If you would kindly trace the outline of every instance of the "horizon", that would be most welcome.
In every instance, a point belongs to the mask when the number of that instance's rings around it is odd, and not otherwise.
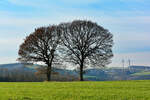
[[[23,43],[23,39],[27,36],[35,30],[33,29],[43,26],[47,26],[51,24],[59,24],[57,23],[72,21],[76,19],[86,20],[90,20],[97,23],[107,29],[113,34],[114,38],[114,45],[113,49],[114,55],[112,62],[109,66],[112,67],[116,66],[121,68],[123,58],[125,61],[127,67],[129,58],[133,65],[150,66],[150,60],[149,62],[150,54],[150,32],[149,28],[150,24],[150,1],[148,0],[119,0],[113,1],[115,0],[81,0],[83,1],[75,0],[60,0],[62,1],[54,0],[56,1],[49,0],[45,0],[45,2],[42,0],[1,0],[0,3],[0,32],[0,64],[15,63],[18,56],[17,52],[21,43]]]
[[[94,68],[89,68],[85,70],[92,69],[99,69],[103,68],[101,69],[105,68],[103,69],[112,68],[118,68],[122,69],[132,67],[132,66],[137,67],[150,67],[150,66],[138,65],[129,65],[131,66],[126,66],[122,67],[124,66],[120,67],[115,66],[111,67],[107,67],[109,66],[104,67]],[[44,66],[42,65],[46,66],[44,64],[40,64],[32,63],[25,63],[17,62],[13,62],[15,63],[10,63],[0,64],[0,66],[7,65],[20,64],[30,64]],[[75,67],[74,69],[72,68],[66,68],[66,70],[75,70]],[[60,69],[64,69],[62,68],[60,68]],[[59,68],[58,68],[58,69],[59,69]]]

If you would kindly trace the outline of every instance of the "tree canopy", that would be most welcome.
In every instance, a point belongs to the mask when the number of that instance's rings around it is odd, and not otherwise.
[[[113,35],[106,29],[105,29],[101,26],[100,26],[96,23],[89,21],[76,20],[71,23],[64,23],[60,25],[64,29],[60,32],[62,32],[63,36],[62,40],[64,45],[67,49],[66,50],[66,54],[69,61],[75,64],[79,65],[80,73],[80,80],[83,81],[83,71],[87,66],[87,65],[91,67],[102,67],[110,63],[111,62],[110,59],[111,59],[113,55],[112,51],[113,41]]]
[[[92,22],[93,21],[79,20],[75,20],[75,21],[67,23],[62,23],[58,25],[54,25],[47,27],[43,27],[36,29],[33,33],[26,37],[23,44],[22,43],[18,52],[20,57],[19,60],[22,61],[33,62],[37,62],[41,61],[45,63],[47,66],[47,75],[48,80],[49,82],[50,78],[52,67],[54,63],[54,62],[58,62],[60,61],[58,60],[63,58],[59,56],[62,55],[60,56],[64,55],[63,60],[76,65],[79,67],[80,71],[80,80],[83,81],[83,75],[84,69],[88,68],[99,67],[103,67],[110,63],[113,56],[112,50],[113,42],[113,35],[106,29],[96,23]]]
[[[18,53],[20,57],[19,59],[20,61],[31,62],[44,62],[47,66],[47,78],[48,78],[47,80],[49,81],[51,77],[50,78],[51,72],[51,70],[53,62],[59,61],[57,60],[56,60],[58,56],[57,48],[59,43],[60,43],[61,35],[59,31],[59,27],[54,25],[47,27],[42,27],[34,30],[36,31],[34,32],[25,38],[24,43],[20,45],[20,48]]]

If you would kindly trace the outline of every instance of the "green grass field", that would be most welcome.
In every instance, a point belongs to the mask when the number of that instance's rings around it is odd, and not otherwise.
[[[0,100],[150,100],[150,81],[112,81],[108,82],[49,82],[29,83],[11,83],[13,82],[7,83],[0,83]]]

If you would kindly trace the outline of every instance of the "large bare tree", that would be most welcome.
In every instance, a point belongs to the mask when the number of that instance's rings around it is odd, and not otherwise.
[[[64,23],[60,24],[60,26],[62,29],[63,39],[63,43],[66,49],[66,51],[65,53],[67,54],[66,59],[74,64],[79,65],[80,73],[80,80],[83,81],[83,73],[85,68],[89,66],[92,67],[102,67],[110,63],[112,61],[110,60],[113,56],[112,50],[113,42],[113,35],[106,29],[105,29],[97,24],[90,21],[82,20],[76,20],[71,23]]]
[[[60,42],[61,36],[60,31],[58,26],[53,25],[48,27],[42,27],[34,30],[36,31],[34,32],[25,38],[24,43],[20,45],[20,48],[18,53],[20,57],[19,58],[18,60],[20,61],[31,62],[44,62],[47,66],[47,80],[49,81],[51,80],[51,76],[52,66],[54,62],[58,61],[58,55],[57,48]]]

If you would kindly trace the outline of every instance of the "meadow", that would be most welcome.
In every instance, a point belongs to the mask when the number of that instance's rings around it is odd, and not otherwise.
[[[0,100],[150,100],[150,81],[146,80],[142,80],[140,81],[114,81],[94,82],[20,82],[0,83]]]

